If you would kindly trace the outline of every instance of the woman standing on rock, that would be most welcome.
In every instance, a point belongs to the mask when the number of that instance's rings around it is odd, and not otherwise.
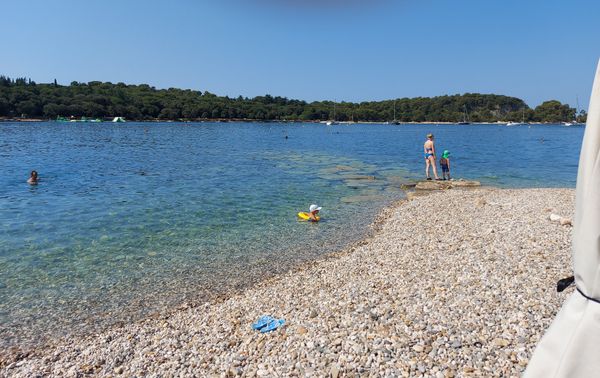
[[[432,166],[435,180],[440,180],[437,174],[436,160],[435,153],[435,148],[433,140],[434,137],[432,133],[427,134],[427,139],[424,145],[424,155],[426,166],[425,170],[426,172],[426,176],[427,180],[431,180],[429,172],[430,165]]]

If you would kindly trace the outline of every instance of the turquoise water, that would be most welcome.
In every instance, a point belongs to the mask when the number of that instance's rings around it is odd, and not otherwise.
[[[453,175],[501,187],[574,187],[583,128],[537,125],[511,128],[497,125],[344,125],[253,123],[177,123],[78,124],[50,123],[0,123],[0,346],[33,345],[55,337],[81,333],[161,312],[188,301],[206,299],[241,287],[362,239],[380,208],[404,196],[399,184],[423,177],[422,146],[426,132],[435,132],[437,148],[451,150]],[[296,214],[313,203],[323,206],[323,221],[316,225],[297,221]],[[26,185],[29,170],[37,169],[42,180],[37,186]]]

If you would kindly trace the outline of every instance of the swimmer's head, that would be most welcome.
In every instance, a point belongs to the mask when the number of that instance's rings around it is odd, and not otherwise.
[[[31,177],[33,178],[37,178],[38,174],[37,171],[33,170],[31,172]]]
[[[431,133],[428,133],[426,137],[429,139],[433,139],[434,137],[435,136]]]

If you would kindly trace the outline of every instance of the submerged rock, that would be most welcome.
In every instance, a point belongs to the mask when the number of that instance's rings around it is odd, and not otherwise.
[[[400,184],[400,188],[405,189],[415,188],[417,184],[416,182],[411,182],[407,183],[402,183]]]
[[[349,174],[342,174],[344,175],[340,175],[340,177],[346,180],[367,180],[371,181],[376,180],[376,177],[373,175],[369,175]]]
[[[381,181],[377,181],[357,180],[345,180],[344,183],[346,186],[351,187],[361,188],[366,187],[380,187],[385,185],[385,182]]]
[[[340,200],[345,203],[353,203],[364,202],[377,201],[381,201],[385,199],[385,197],[381,195],[359,195],[355,196],[351,196],[343,197]]]

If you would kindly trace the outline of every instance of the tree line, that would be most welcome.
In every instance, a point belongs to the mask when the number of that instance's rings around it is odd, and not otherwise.
[[[86,83],[73,82],[68,85],[59,85],[55,79],[53,83],[39,84],[27,78],[11,78],[0,75],[0,117],[54,119],[58,117],[77,117],[100,118],[120,116],[130,120],[206,120],[243,119],[265,121],[321,121],[325,120],[382,122],[396,120],[400,122],[486,122],[507,121],[550,122],[585,121],[586,114],[556,100],[547,101],[532,109],[521,99],[502,95],[470,93],[432,97],[405,98],[357,103],[324,101],[309,102],[268,95],[251,98],[218,96],[209,92],[175,88],[157,89],[146,84],[136,85],[94,81]]]

